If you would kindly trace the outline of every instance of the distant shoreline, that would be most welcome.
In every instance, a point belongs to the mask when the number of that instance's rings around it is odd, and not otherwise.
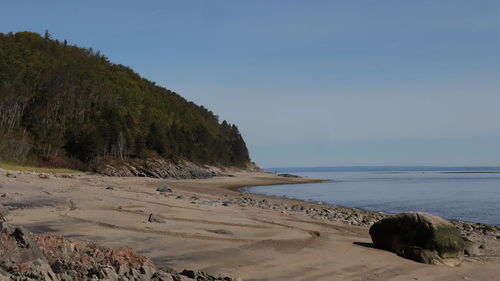
[[[500,172],[500,166],[322,166],[317,167],[297,167],[265,168],[263,169],[270,172],[285,173],[291,173],[336,172]]]
[[[500,171],[451,171],[447,172],[442,172],[440,173],[451,174],[475,174],[473,173],[482,174],[495,174],[500,173]]]

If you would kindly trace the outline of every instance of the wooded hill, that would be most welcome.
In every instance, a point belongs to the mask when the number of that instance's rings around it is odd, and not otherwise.
[[[243,166],[250,161],[247,148],[236,126],[224,121],[220,122],[217,116],[205,108],[188,101],[177,94],[141,77],[128,67],[112,63],[97,51],[70,45],[51,38],[47,31],[44,37],[31,32],[0,34],[0,160],[14,162],[35,162],[42,164],[88,168],[104,159],[144,158],[157,155],[170,160],[184,159],[201,164],[210,164]]]

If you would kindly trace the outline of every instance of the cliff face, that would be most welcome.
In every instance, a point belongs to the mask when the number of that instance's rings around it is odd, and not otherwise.
[[[209,178],[215,176],[220,176],[224,174],[225,170],[213,167],[209,168],[200,166],[188,161],[181,161],[175,162],[159,157],[153,157],[155,158],[139,159],[130,159],[126,161],[102,161],[99,166],[96,167],[96,171],[101,174],[109,176],[129,177],[131,176],[161,178],[184,179],[197,179]]]
[[[179,162],[180,159],[200,165],[211,165],[244,167],[250,160],[245,143],[237,127],[219,119],[213,112],[186,100],[176,93],[161,87],[141,77],[128,67],[111,63],[97,51],[71,46],[31,32],[0,34],[0,161],[25,162],[53,166],[91,169],[102,166],[102,161],[132,159],[132,163],[148,163],[160,158],[172,162]]]
[[[121,161],[115,160],[101,161],[100,165],[96,167],[96,171],[101,174],[108,176],[131,177],[148,177],[170,179],[203,179],[215,176],[225,176],[230,172],[236,169],[241,170],[257,172],[262,172],[263,170],[250,161],[245,167],[230,168],[218,166],[200,165],[185,160],[175,161],[176,162],[159,157],[152,157],[144,159],[129,159]]]

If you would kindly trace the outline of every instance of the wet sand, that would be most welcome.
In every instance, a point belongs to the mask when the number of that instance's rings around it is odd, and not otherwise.
[[[71,239],[87,239],[110,247],[129,247],[149,257],[159,266],[167,266],[180,270],[187,268],[222,274],[249,280],[500,280],[500,258],[495,251],[500,247],[497,240],[487,240],[486,248],[495,249],[487,256],[466,258],[465,264],[457,268],[420,264],[372,247],[367,228],[324,219],[314,219],[302,213],[227,202],[243,196],[288,205],[306,203],[295,200],[267,197],[242,193],[235,189],[247,186],[306,182],[310,179],[285,178],[265,173],[234,173],[234,177],[220,177],[203,180],[166,180],[146,178],[120,178],[95,175],[76,175],[71,178],[53,177],[44,180],[35,174],[15,174],[15,178],[6,177],[4,171],[0,175],[0,202],[9,209],[8,220],[13,224],[21,225],[35,232],[54,232]],[[165,223],[148,222],[149,213],[157,214]],[[155,189],[167,184],[173,189],[173,193],[160,193]]]

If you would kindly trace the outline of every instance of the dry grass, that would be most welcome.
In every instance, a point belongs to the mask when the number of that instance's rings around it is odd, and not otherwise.
[[[28,172],[49,173],[72,173],[70,174],[79,173],[83,173],[82,171],[70,169],[60,168],[50,168],[40,167],[26,166],[4,162],[0,162],[0,169],[10,170],[17,171]]]

